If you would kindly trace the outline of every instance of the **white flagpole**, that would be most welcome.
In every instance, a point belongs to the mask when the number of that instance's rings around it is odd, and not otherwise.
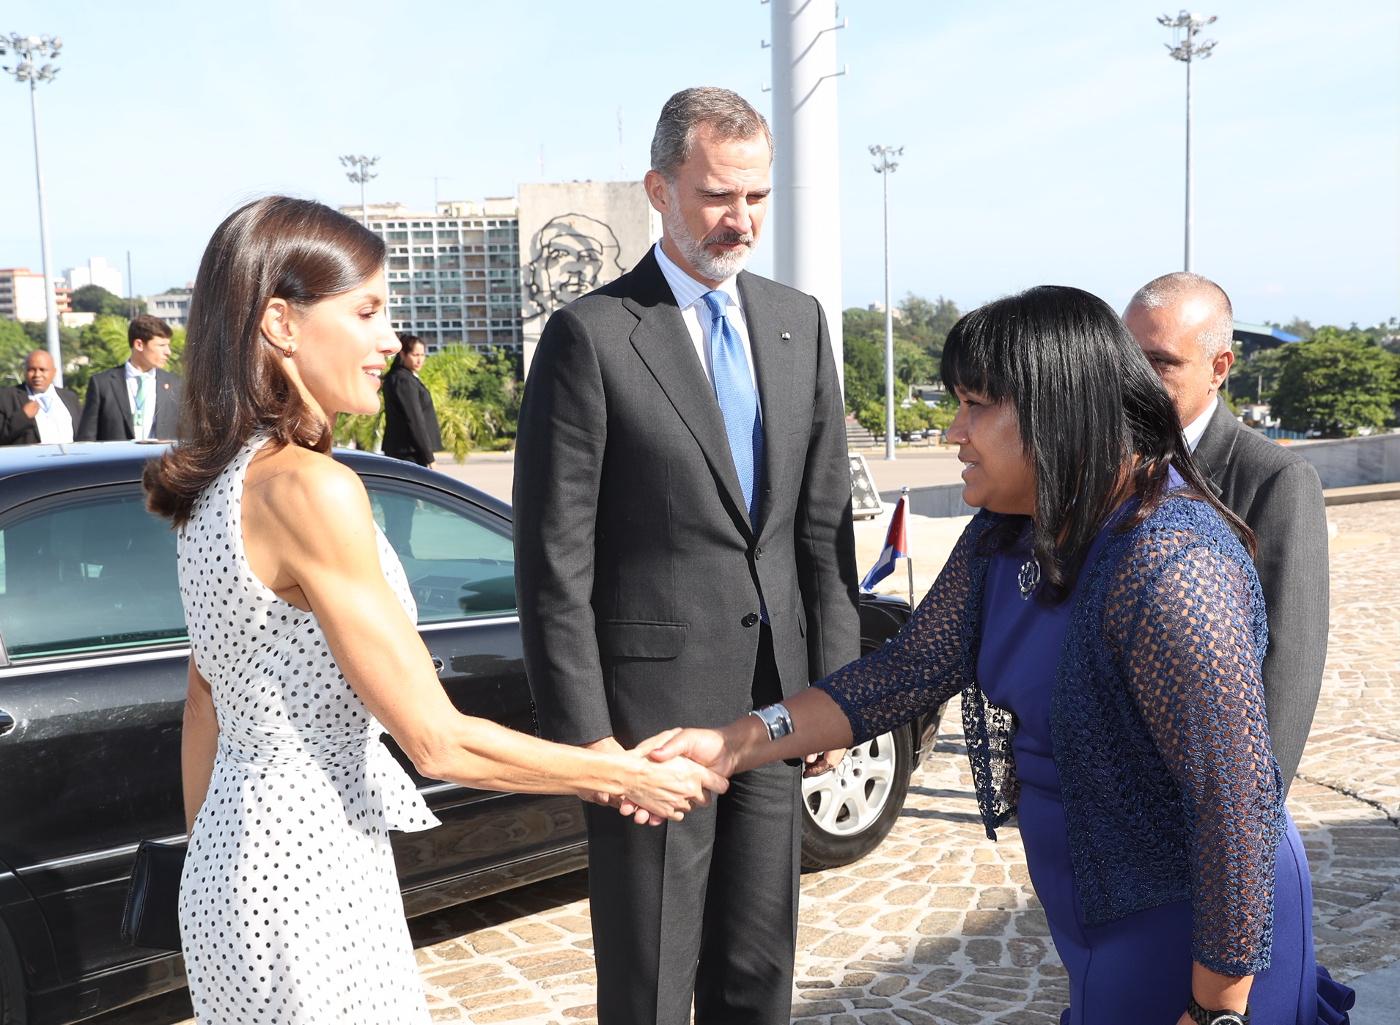
[[[910,550],[906,554],[906,560],[908,573],[909,599],[911,610],[915,607],[914,594],[914,575],[912,555],[912,543],[908,540],[910,536],[909,523],[910,510],[909,503],[909,487],[905,484],[901,489],[901,496],[904,503],[905,527],[906,542]]]

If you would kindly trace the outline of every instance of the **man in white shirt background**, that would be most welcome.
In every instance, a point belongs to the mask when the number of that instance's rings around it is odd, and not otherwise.
[[[128,329],[128,340],[131,351],[129,360],[122,365],[97,374],[90,381],[76,438],[80,441],[175,439],[178,427],[181,397],[180,378],[164,369],[170,358],[171,328],[158,318],[144,314],[132,319]]]
[[[71,390],[54,385],[55,366],[50,354],[45,349],[36,349],[26,358],[24,383],[0,390],[0,445],[16,445],[62,443],[72,442],[80,411],[77,395]]]

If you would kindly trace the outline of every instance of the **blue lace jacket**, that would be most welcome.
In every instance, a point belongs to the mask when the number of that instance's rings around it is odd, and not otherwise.
[[[1051,710],[1054,759],[1061,781],[1076,888],[1085,922],[1098,925],[1167,902],[1190,898],[1193,908],[1193,958],[1208,968],[1227,975],[1253,975],[1270,964],[1275,849],[1285,823],[1281,779],[1271,752],[1260,671],[1268,637],[1262,595],[1252,561],[1222,519],[1204,503],[1174,495],[1134,528],[1110,534],[1082,584],[1060,659]],[[987,702],[975,679],[987,556],[978,541],[1000,518],[984,511],[969,524],[935,583],[903,629],[887,645],[815,684],[831,695],[849,719],[857,742],[879,735],[961,692],[964,730],[982,818],[989,837],[1015,810],[1018,786],[1012,755],[1013,715]]]

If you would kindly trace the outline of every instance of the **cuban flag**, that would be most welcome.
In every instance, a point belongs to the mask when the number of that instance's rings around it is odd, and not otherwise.
[[[905,499],[902,495],[895,508],[887,533],[884,547],[878,559],[861,582],[861,590],[870,592],[878,582],[893,572],[897,559],[908,557],[905,510]]]

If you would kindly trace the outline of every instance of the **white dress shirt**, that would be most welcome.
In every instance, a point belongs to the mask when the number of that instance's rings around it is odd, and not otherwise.
[[[34,417],[41,443],[72,443],[74,439],[74,427],[71,414],[52,384],[49,389],[41,394],[28,390],[28,399],[39,403],[39,411]]]
[[[1217,410],[1217,403],[1213,400],[1208,406],[1205,411],[1189,424],[1184,427],[1182,431],[1188,450],[1193,454],[1207,427],[1212,416]]]
[[[705,374],[713,387],[713,370],[710,357],[709,336],[711,321],[708,308],[703,301],[703,296],[712,290],[710,286],[694,278],[669,258],[659,242],[654,246],[657,262],[674,296]],[[725,292],[729,299],[726,316],[742,342],[755,392],[759,395],[753,355],[742,304],[735,278],[731,277],[719,284],[714,290]],[[761,394],[758,401],[762,418]]]
[[[132,417],[134,440],[147,440],[150,436],[155,413],[157,380],[155,368],[143,373],[129,361],[125,365],[125,380]],[[144,417],[139,417],[137,413],[137,380],[144,377]]]

